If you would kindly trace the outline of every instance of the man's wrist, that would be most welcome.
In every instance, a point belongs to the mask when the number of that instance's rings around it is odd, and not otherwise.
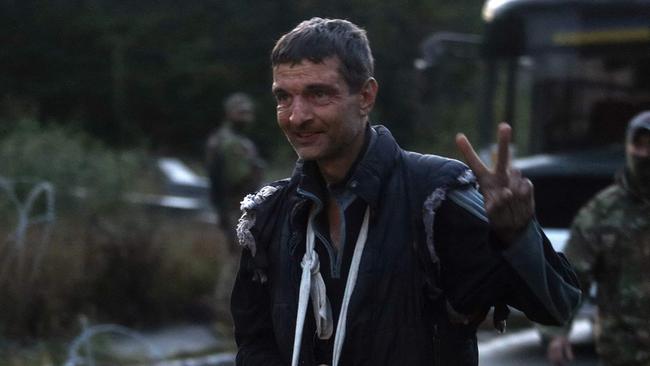
[[[495,234],[504,245],[506,251],[515,252],[521,250],[525,251],[530,242],[534,242],[539,241],[539,234],[537,230],[538,225],[535,220],[531,219],[527,224],[519,229],[501,232],[495,231]]]

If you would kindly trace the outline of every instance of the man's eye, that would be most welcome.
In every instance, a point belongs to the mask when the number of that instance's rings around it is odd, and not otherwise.
[[[289,95],[288,94],[280,93],[279,94],[275,94],[275,97],[277,105],[282,107],[287,106],[291,104],[291,99]]]
[[[311,94],[311,98],[316,105],[326,105],[330,103],[332,98],[332,95],[326,91],[322,90],[316,90]]]

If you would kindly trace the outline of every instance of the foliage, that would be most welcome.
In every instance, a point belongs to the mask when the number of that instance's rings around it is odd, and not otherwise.
[[[347,18],[367,29],[376,57],[376,75],[381,88],[373,120],[390,126],[402,142],[417,142],[419,134],[414,110],[418,103],[413,61],[419,55],[419,43],[432,32],[443,30],[478,33],[480,26],[480,0],[462,0],[451,2],[423,0],[380,1],[374,0],[293,1],[287,0],[268,2],[256,0],[192,1],[148,0],[134,2],[118,0],[47,1],[26,0],[0,2],[0,31],[4,46],[0,56],[0,76],[7,82],[0,83],[0,115],[27,115],[42,120],[85,120],[82,128],[112,145],[126,146],[147,141],[156,150],[200,157],[205,136],[220,120],[222,113],[221,100],[236,89],[250,92],[258,102],[260,120],[258,137],[263,153],[274,157],[277,149],[285,145],[273,122],[273,101],[269,92],[270,78],[268,54],[276,39],[302,20],[314,16]]]
[[[224,239],[212,224],[198,222],[192,217],[175,214],[170,216],[161,212],[155,215],[144,214],[136,207],[125,207],[122,213],[100,218],[63,217],[58,220],[43,260],[44,266],[31,278],[20,273],[12,273],[0,278],[0,351],[0,361],[9,359],[24,360],[35,357],[42,358],[25,364],[43,364],[42,357],[57,359],[55,364],[62,364],[64,351],[61,339],[71,339],[80,332],[79,318],[88,317],[94,323],[115,323],[139,329],[177,321],[212,321],[214,302],[212,292],[216,281],[221,255],[218,243]],[[34,246],[28,246],[27,258],[34,256]],[[50,350],[52,341],[59,347]],[[34,350],[31,346],[36,342],[40,346]],[[48,349],[43,349],[42,342],[47,342]],[[26,356],[20,354],[31,350]]]
[[[212,225],[192,222],[183,217],[147,216],[145,221],[136,207],[127,207],[119,214],[114,213],[109,217],[60,217],[45,248],[40,254],[43,258],[37,271],[17,271],[14,266],[0,275],[0,338],[25,339],[75,332],[77,316],[85,314],[96,322],[111,322],[139,327],[153,325],[176,319],[210,321],[213,316],[212,290],[217,279],[220,255],[218,243],[224,239]],[[38,254],[39,243],[32,237],[26,248],[25,262],[30,264]],[[7,254],[7,247],[0,249],[0,258],[4,259]],[[42,228],[31,228],[32,233]]]
[[[155,324],[167,320],[180,318],[205,320],[212,316],[211,297],[219,265],[219,243],[223,241],[220,233],[211,223],[198,221],[191,215],[129,203],[124,192],[152,189],[151,176],[142,173],[148,160],[142,152],[115,152],[85,134],[56,124],[43,125],[25,120],[15,123],[0,136],[0,169],[3,179],[21,177],[22,184],[16,185],[18,202],[22,202],[34,183],[46,180],[54,185],[56,194],[54,219],[41,220],[25,228],[24,235],[15,230],[19,223],[17,216],[18,207],[5,190],[0,192],[0,343],[4,337],[18,340],[74,332],[77,317],[84,313],[94,320],[139,326]]]
[[[144,185],[146,175],[136,179],[136,175],[146,172],[148,160],[143,152],[135,150],[131,151],[117,152],[108,149],[105,145],[83,133],[68,127],[55,124],[44,125],[32,120],[21,120],[13,124],[13,129],[0,136],[0,171],[4,177],[19,179],[34,183],[41,181],[48,181],[56,187],[57,195],[57,207],[71,209],[79,196],[88,197],[84,202],[84,207],[94,211],[109,210],[121,201],[121,196],[127,189],[132,190],[144,189],[136,185]]]
[[[415,150],[459,158],[455,142],[455,135],[459,132],[465,133],[473,143],[478,140],[478,108],[481,89],[481,81],[480,68],[477,60],[461,60],[450,57],[443,57],[435,66],[424,70],[418,75],[420,84],[419,88],[421,101],[417,107],[414,120],[414,127],[421,138],[415,141]]]

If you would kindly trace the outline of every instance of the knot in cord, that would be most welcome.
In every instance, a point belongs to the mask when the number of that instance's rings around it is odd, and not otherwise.
[[[312,276],[320,273],[320,263],[318,254],[316,252],[312,252],[310,256],[309,257],[307,253],[305,253],[301,262],[301,266],[303,269],[308,269],[310,272]]]
[[[312,217],[310,217],[307,224],[306,245],[306,250],[301,262],[302,272],[296,322],[292,360],[291,366],[298,366],[299,362],[300,349],[307,307],[307,302],[311,299],[316,325],[317,336],[321,339],[328,339],[332,336],[334,328],[331,306],[327,297],[325,285],[319,270],[319,261],[318,256],[314,249],[314,232],[312,226]],[[338,366],[346,333],[346,325],[349,302],[356,284],[359,266],[368,235],[370,209],[367,206],[363,221],[355,247],[343,297],[338,322],[336,327],[337,331],[334,341],[332,366]]]

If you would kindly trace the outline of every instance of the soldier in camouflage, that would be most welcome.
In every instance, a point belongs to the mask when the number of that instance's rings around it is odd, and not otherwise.
[[[259,188],[263,164],[253,142],[242,132],[255,121],[254,105],[250,97],[243,93],[234,93],[224,101],[225,118],[220,127],[209,136],[206,146],[206,161],[210,182],[210,199],[219,217],[220,225],[231,239],[233,245],[232,250],[237,248],[235,240],[233,226],[240,214],[239,203],[246,194],[253,192]]]
[[[581,281],[583,288],[588,289],[592,282],[597,283],[597,299],[598,313],[595,329],[597,351],[603,365],[630,366],[650,366],[650,110],[633,117],[628,127],[626,137],[626,165],[614,184],[596,195],[577,215],[572,226],[570,238],[565,251]],[[564,365],[573,358],[572,348],[567,337],[568,329],[564,329],[564,334],[556,335],[549,344],[547,354],[549,361],[554,365]]]
[[[210,182],[210,200],[219,217],[219,225],[226,237],[226,249],[219,282],[216,290],[219,307],[224,307],[223,314],[228,314],[228,300],[234,279],[239,252],[236,236],[235,225],[240,214],[240,202],[244,196],[257,190],[260,186],[264,164],[258,153],[254,143],[243,132],[255,121],[254,104],[251,98],[247,94],[241,93],[234,93],[225,99],[224,106],[225,117],[219,128],[209,135],[206,145],[206,165]]]

